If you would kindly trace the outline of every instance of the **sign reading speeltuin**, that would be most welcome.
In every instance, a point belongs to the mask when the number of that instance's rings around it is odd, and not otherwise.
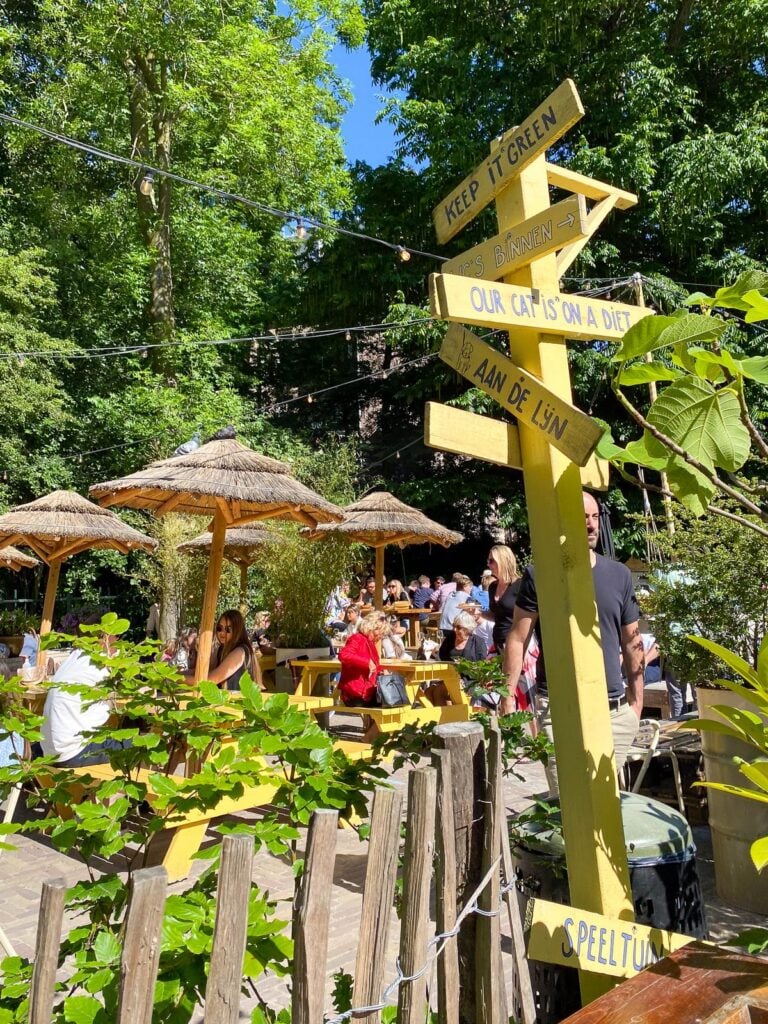
[[[470,221],[538,155],[556,142],[574,124],[584,115],[584,109],[573,82],[567,78],[520,126],[504,134],[494,147],[489,158],[464,179],[432,212],[438,242],[445,243]]]

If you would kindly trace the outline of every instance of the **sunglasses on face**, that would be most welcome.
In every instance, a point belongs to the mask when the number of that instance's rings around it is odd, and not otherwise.
[[[216,632],[225,633],[232,633],[232,627],[220,624],[216,626]]]

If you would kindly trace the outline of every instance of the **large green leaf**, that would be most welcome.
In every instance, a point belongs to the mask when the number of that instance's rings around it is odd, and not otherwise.
[[[760,645],[757,661],[757,673],[767,693],[768,691],[768,633],[763,638]]]
[[[639,362],[623,368],[619,375],[618,381],[620,385],[629,386],[660,381],[670,381],[678,379],[681,375],[680,371],[659,361]]]
[[[707,638],[691,634],[687,638],[702,647],[721,660],[751,685],[760,688],[760,679],[756,671],[743,659],[725,647]]]
[[[768,795],[764,795],[754,790],[729,784],[702,781],[693,784],[749,799],[768,804]]]
[[[739,771],[751,782],[764,792],[768,794],[768,763],[764,760],[756,760],[749,763],[743,763],[739,765]]]
[[[716,492],[715,486],[699,471],[688,464],[680,457],[673,454],[666,462],[665,469],[670,490],[681,503],[693,514],[698,517],[705,514]]]
[[[739,360],[737,364],[742,374],[751,379],[764,384],[768,384],[768,357],[755,356]]]
[[[750,442],[749,432],[741,421],[738,399],[730,389],[716,389],[705,381],[695,378],[688,378],[670,384],[654,403],[648,415],[649,422],[705,465],[734,471],[744,464],[749,454]]]
[[[714,305],[732,309],[746,310],[750,309],[750,303],[745,301],[745,296],[754,290],[758,292],[768,291],[768,274],[761,271],[747,271],[739,276],[734,284],[719,289],[716,293],[714,299]]]
[[[762,871],[768,863],[768,836],[757,839],[753,842],[750,848],[750,856],[757,870]]]
[[[666,328],[671,326],[675,321],[672,316],[654,316],[644,318],[630,328],[624,336],[618,349],[613,357],[613,361],[623,362],[661,347],[659,339]]]
[[[713,381],[723,377],[723,371],[727,371],[732,377],[738,377],[741,373],[739,364],[727,349],[716,351],[696,347],[692,347],[689,351],[689,355],[693,358],[695,370],[698,376],[706,376]]]
[[[745,320],[748,324],[768,319],[768,299],[755,289],[748,292],[743,296],[744,302],[748,304],[749,308],[746,313]]]
[[[716,340],[725,330],[725,323],[718,318],[700,314],[683,314],[685,315],[647,317],[631,327],[624,336],[618,350],[613,357],[613,361],[625,361],[655,350],[676,345],[687,345],[697,342],[707,342]]]
[[[665,469],[670,454],[645,430],[643,435],[638,439],[627,444],[624,452],[625,460],[634,464],[648,468],[659,470]]]

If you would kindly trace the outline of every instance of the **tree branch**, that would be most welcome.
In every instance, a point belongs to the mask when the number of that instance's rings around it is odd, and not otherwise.
[[[694,457],[683,448],[656,428],[634,407],[621,390],[615,379],[612,383],[612,389],[617,399],[623,407],[637,423],[663,445],[700,473],[718,489],[741,505],[746,510],[765,520],[766,516],[762,509],[726,483],[718,476],[716,472]]]
[[[768,459],[768,444],[759,432],[756,426],[750,417],[744,394],[743,380],[736,389],[741,414],[741,418],[753,441],[764,459]]]

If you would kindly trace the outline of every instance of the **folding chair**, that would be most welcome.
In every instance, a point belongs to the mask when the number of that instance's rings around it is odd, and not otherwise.
[[[674,751],[665,747],[659,747],[660,731],[660,726],[658,721],[654,719],[642,719],[639,724],[639,731],[628,753],[626,763],[641,761],[641,766],[637,776],[631,788],[631,792],[639,792],[651,762],[654,758],[669,757],[671,763],[679,810],[685,816],[685,806],[678,760]]]

